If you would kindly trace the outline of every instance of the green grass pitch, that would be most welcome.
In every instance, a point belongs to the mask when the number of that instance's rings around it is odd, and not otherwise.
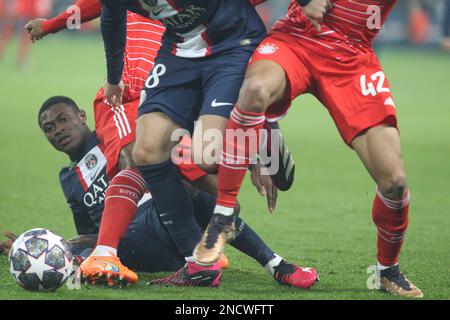
[[[230,247],[226,249],[232,265],[224,272],[222,288],[174,288],[146,287],[145,282],[163,274],[140,274],[140,281],[136,286],[122,290],[103,287],[83,286],[81,290],[70,290],[65,286],[53,293],[30,293],[20,288],[9,275],[6,257],[0,257],[0,299],[280,299],[400,299],[390,295],[366,288],[367,268],[375,263],[376,233],[370,213],[375,187],[357,157],[341,140],[326,110],[313,97],[305,96],[295,102],[288,117],[280,123],[297,163],[296,183],[289,192],[280,194],[276,213],[270,216],[265,207],[265,202],[247,181],[241,194],[242,215],[277,253],[292,261],[317,268],[322,280],[310,290],[304,291],[278,286],[257,263]],[[0,95],[1,99],[0,136],[0,231],[7,230],[19,233],[34,227],[45,227],[65,237],[72,237],[76,232],[58,181],[59,168],[68,163],[65,156],[54,151],[46,141],[37,125],[37,111],[41,103],[51,95],[63,94],[74,98],[88,113],[93,127],[92,106],[93,97],[103,81],[105,65],[100,37],[60,37],[48,38],[34,46],[29,67],[23,71],[14,66],[14,45],[0,64]],[[421,288],[428,299],[450,299],[450,91],[449,82],[450,56],[435,51],[383,48],[379,55],[392,87],[398,110],[406,169],[412,194],[409,229],[400,262],[407,276]]]

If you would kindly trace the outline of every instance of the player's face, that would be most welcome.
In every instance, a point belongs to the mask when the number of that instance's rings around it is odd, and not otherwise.
[[[86,136],[87,129],[86,122],[86,117],[83,111],[78,112],[70,106],[63,104],[56,104],[42,113],[40,120],[40,126],[49,142],[58,150],[70,155],[74,154],[80,147],[83,143]]]

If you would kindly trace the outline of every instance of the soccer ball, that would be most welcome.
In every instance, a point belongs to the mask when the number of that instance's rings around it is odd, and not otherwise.
[[[24,288],[31,291],[53,291],[60,287],[67,279],[71,275],[73,263],[72,256],[68,246],[63,238],[46,229],[41,228],[37,228],[25,232],[19,236],[13,244],[9,253],[8,260],[10,267],[10,272],[15,281]]]

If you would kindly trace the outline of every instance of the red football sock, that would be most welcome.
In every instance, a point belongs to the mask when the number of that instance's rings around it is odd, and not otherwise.
[[[394,265],[398,262],[398,258],[405,236],[408,223],[409,195],[409,190],[401,200],[392,200],[387,198],[382,195],[381,190],[377,187],[377,192],[375,197],[372,214],[374,223],[377,227],[378,233],[377,247],[378,247],[377,259],[379,263],[385,266],[390,266]]]
[[[147,189],[145,182],[137,169],[127,169],[119,172],[111,181],[106,193],[105,204],[101,221],[97,245],[102,245],[117,248],[120,240],[122,239],[128,227],[135,216],[138,203]]]
[[[10,41],[11,37],[14,32],[14,24],[6,24],[3,28],[2,33],[0,39],[0,58],[2,58]]]
[[[218,184],[218,192],[216,204],[223,207],[231,208],[235,207],[238,194],[249,165],[255,161],[258,151],[261,138],[261,132],[265,119],[264,113],[244,112],[236,105],[232,111],[227,126],[226,133],[224,137],[223,149],[219,165]],[[222,213],[216,209],[216,213]]]

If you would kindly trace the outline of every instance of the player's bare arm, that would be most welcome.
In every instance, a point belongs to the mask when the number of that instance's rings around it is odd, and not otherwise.
[[[105,45],[105,49],[107,64],[107,78],[104,85],[105,97],[108,103],[112,105],[120,106],[122,102],[122,96],[124,89],[124,85],[121,79],[124,62],[124,53],[126,41],[126,10],[119,1],[106,0],[102,0],[101,29],[103,40]]]
[[[29,21],[24,28],[29,35],[30,39],[33,43],[40,40],[45,36],[51,33],[56,33],[67,28],[67,20],[72,16],[72,12],[66,10],[61,12],[56,16],[49,19],[44,19],[36,17],[35,19]],[[99,17],[101,12],[101,4],[99,0],[78,0],[73,3],[80,11],[81,24],[95,19]]]

